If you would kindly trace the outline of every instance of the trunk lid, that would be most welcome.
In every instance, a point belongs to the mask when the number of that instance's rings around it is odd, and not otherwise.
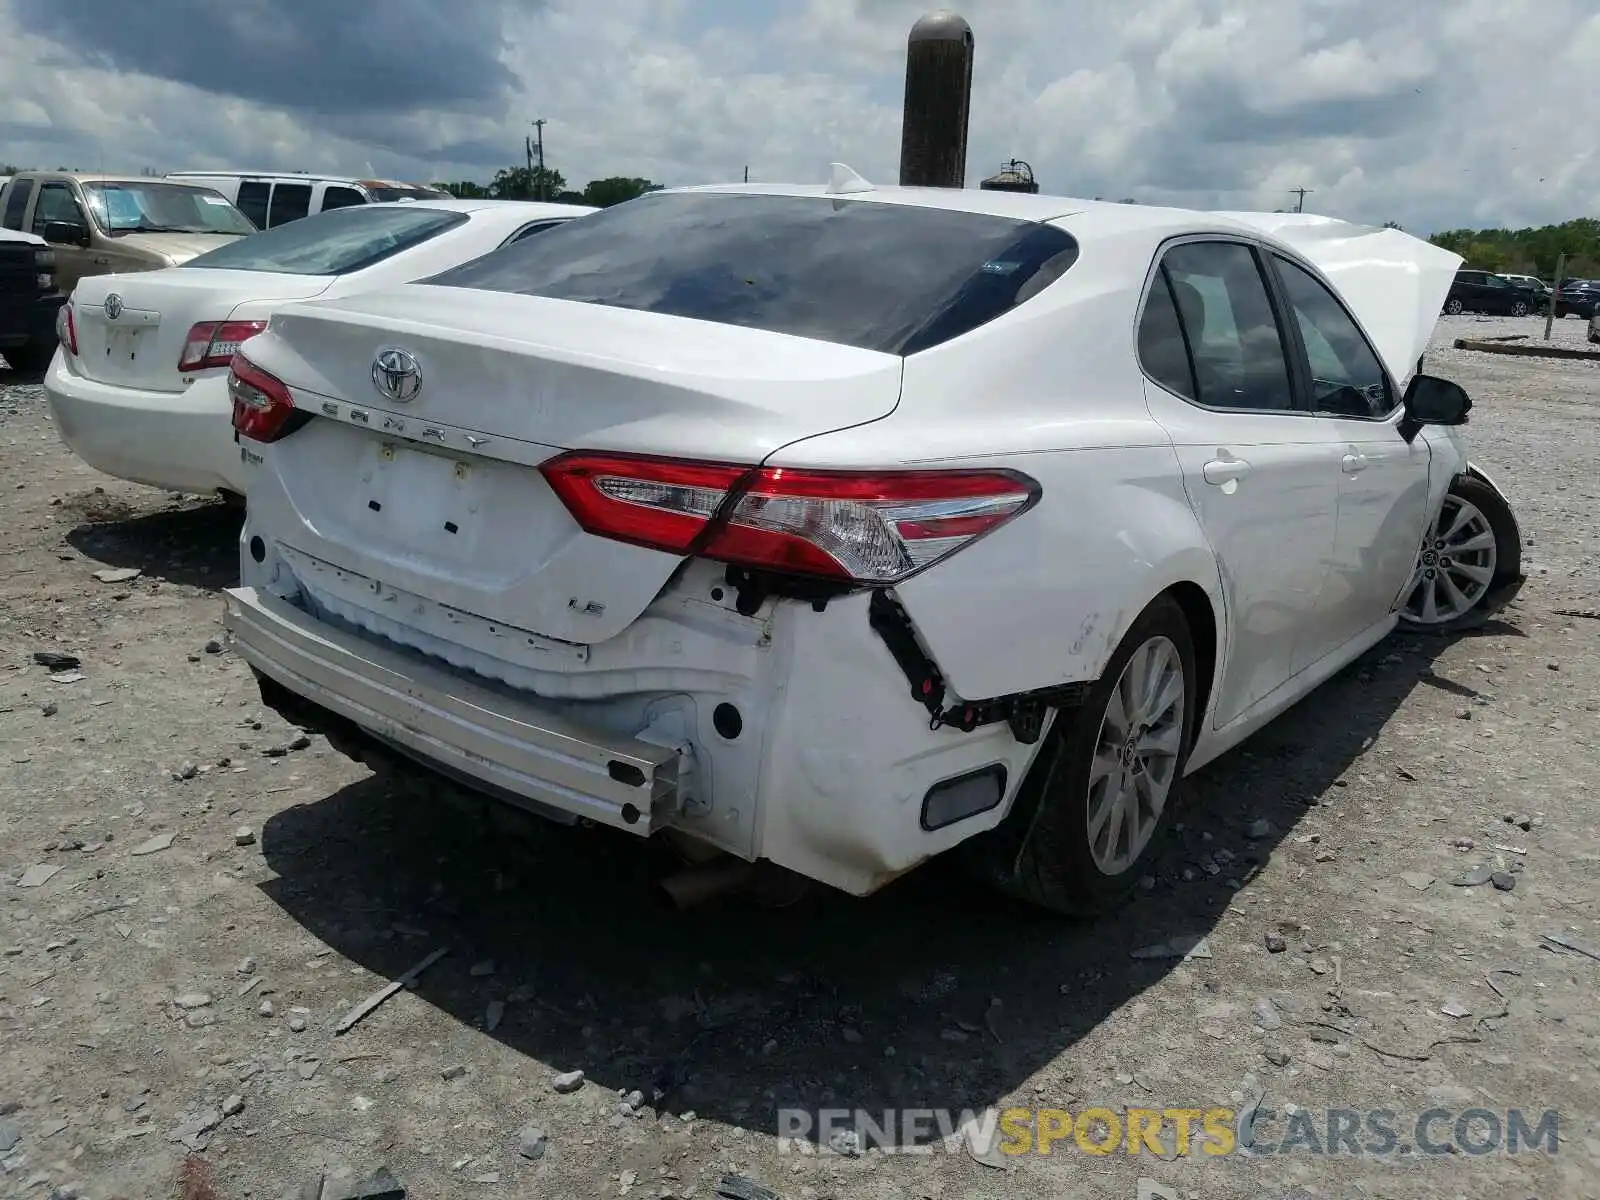
[[[331,286],[332,278],[242,271],[174,268],[146,272],[88,277],[78,283],[72,298],[79,344],[78,369],[90,380],[149,391],[178,392],[186,388],[193,375],[179,372],[178,364],[189,330],[198,322],[224,320],[244,304],[250,304],[252,317],[262,318],[258,303],[314,298]],[[110,317],[105,300],[114,293],[121,303],[116,318]]]
[[[414,285],[392,291],[279,310],[268,333],[250,343],[249,358],[291,386],[297,403],[320,417],[272,447],[268,464],[289,505],[264,504],[297,575],[320,602],[375,631],[403,640],[407,627],[463,645],[492,647],[512,660],[548,653],[545,639],[587,646],[625,631],[671,578],[680,557],[587,534],[576,523],[536,467],[562,449],[617,451],[755,464],[787,442],[882,418],[899,402],[901,358],[752,329],[567,301]],[[387,398],[373,384],[375,356],[391,347],[415,357],[421,387],[405,402]]]

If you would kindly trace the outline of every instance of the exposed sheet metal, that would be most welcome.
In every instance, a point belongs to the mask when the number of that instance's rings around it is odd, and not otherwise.
[[[1413,373],[1431,337],[1456,271],[1464,261],[1461,256],[1396,229],[1364,226],[1314,214],[1229,212],[1218,214],[1256,228],[1292,247],[1321,269],[1340,291],[1397,381],[1403,385]]]

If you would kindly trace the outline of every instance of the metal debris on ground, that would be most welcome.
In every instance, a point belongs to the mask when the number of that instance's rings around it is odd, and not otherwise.
[[[413,966],[406,972],[358,1004],[335,1025],[334,1034],[340,1035],[346,1032],[396,993],[411,984],[427,969],[448,953],[448,946],[435,951]]]
[[[779,1193],[763,1185],[744,1176],[735,1174],[726,1174],[722,1177],[715,1194],[723,1200],[783,1200]]]
[[[1543,940],[1557,947],[1575,952],[1600,962],[1600,949],[1571,935],[1557,931],[1541,934]]]
[[[81,660],[76,656],[51,652],[35,652],[32,657],[34,662],[45,667],[52,672],[63,672],[73,670],[81,666]]]
[[[1165,942],[1134,949],[1129,955],[1136,959],[1160,959],[1177,958],[1187,960],[1213,958],[1206,936],[1197,934],[1173,935]]]

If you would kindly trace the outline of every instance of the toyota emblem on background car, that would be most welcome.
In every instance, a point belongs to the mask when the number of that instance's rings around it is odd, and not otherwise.
[[[123,310],[123,301],[119,293],[111,292],[106,296],[104,304],[106,315],[109,320],[118,320]]]
[[[420,367],[415,357],[406,350],[395,348],[386,348],[379,351],[372,362],[371,379],[374,386],[384,397],[396,402],[409,402],[419,394],[422,384]]]

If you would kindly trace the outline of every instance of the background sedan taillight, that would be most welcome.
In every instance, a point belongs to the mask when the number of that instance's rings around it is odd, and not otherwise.
[[[229,366],[241,343],[265,330],[268,322],[262,320],[199,322],[188,332],[178,365],[179,372],[189,372],[212,368],[224,368]]]

